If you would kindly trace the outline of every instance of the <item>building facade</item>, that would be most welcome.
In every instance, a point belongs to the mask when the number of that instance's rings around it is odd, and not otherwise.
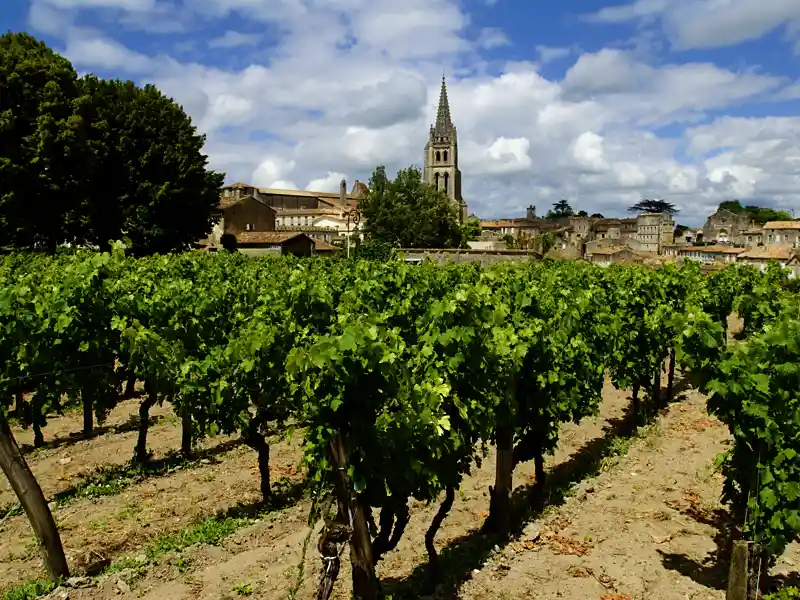
[[[457,206],[460,220],[464,222],[467,218],[467,208],[461,192],[461,174],[458,164],[458,147],[456,127],[452,123],[445,79],[443,76],[435,125],[430,125],[429,138],[425,146],[424,157],[423,179],[425,183],[445,192],[447,196],[451,198]]]

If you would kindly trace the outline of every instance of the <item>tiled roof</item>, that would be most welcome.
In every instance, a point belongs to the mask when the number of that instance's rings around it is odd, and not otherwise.
[[[245,201],[249,199],[252,199],[261,204],[266,208],[276,213],[276,210],[252,196],[248,195],[237,198],[233,197],[225,197],[221,198],[217,208],[223,210],[237,204]]]
[[[330,215],[339,214],[329,209],[321,208],[312,209],[306,208],[301,208],[299,209],[276,209],[279,217],[296,216],[307,216]]]
[[[258,243],[262,243],[279,245],[284,243],[299,236],[305,236],[304,233],[296,231],[271,231],[261,232],[247,231],[238,234],[236,237],[238,244]]]
[[[315,250],[318,252],[337,251],[341,250],[341,248],[327,242],[323,240],[316,240]]]
[[[788,260],[796,252],[792,245],[780,245],[774,244],[771,245],[755,247],[747,250],[738,256],[739,259],[784,260]]]
[[[625,246],[612,246],[610,247],[599,247],[591,250],[591,255],[613,255],[628,250]]]
[[[705,246],[693,246],[683,247],[679,252],[696,252],[707,253],[730,254],[740,254],[745,250],[742,248],[736,248],[731,246],[718,244],[719,245]]]
[[[769,222],[764,225],[764,229],[796,229],[800,230],[800,220],[796,220],[792,221],[775,221]]]

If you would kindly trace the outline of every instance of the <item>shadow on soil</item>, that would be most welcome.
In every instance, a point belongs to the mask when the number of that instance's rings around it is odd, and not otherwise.
[[[417,598],[428,594],[442,600],[456,598],[460,587],[471,575],[473,570],[480,569],[492,554],[496,546],[502,547],[521,536],[526,525],[540,516],[546,508],[561,505],[566,501],[573,486],[585,478],[598,474],[602,467],[604,459],[614,454],[621,441],[633,438],[639,429],[629,409],[623,418],[609,419],[602,435],[593,439],[579,449],[566,461],[558,465],[548,472],[545,486],[527,485],[517,487],[512,494],[512,523],[509,537],[505,538],[476,530],[453,540],[439,553],[439,578],[433,581],[428,563],[417,566],[408,577],[401,579],[390,578],[381,581],[383,593],[395,600]]]
[[[116,494],[126,487],[147,479],[168,475],[178,470],[195,468],[201,465],[216,464],[220,462],[216,457],[243,445],[243,441],[239,438],[223,442],[215,446],[186,457],[178,452],[173,452],[162,458],[153,460],[140,464],[134,461],[119,465],[101,467],[92,473],[82,477],[75,485],[53,495],[50,500],[62,505],[75,498],[86,497],[96,497]]]
[[[728,584],[731,554],[734,540],[740,539],[741,535],[730,513],[724,509],[700,510],[691,507],[680,512],[700,523],[714,527],[714,542],[717,548],[698,561],[684,554],[669,553],[658,550],[664,567],[677,572],[708,588],[719,590],[726,590]],[[764,588],[766,592],[775,591],[783,587],[793,586],[800,587],[800,572],[790,572],[792,573],[770,576]]]
[[[713,527],[715,531],[714,536],[715,550],[707,554],[705,558],[698,561],[684,554],[668,553],[658,549],[664,568],[675,571],[708,588],[720,590],[725,590],[727,586],[729,567],[729,559],[734,540],[738,538],[738,532],[729,512],[723,509],[705,510],[699,510],[694,507],[689,507],[679,512],[699,523]]]
[[[662,388],[661,395],[665,400],[659,409],[648,408],[647,403],[643,403],[644,412],[653,416],[649,419],[633,414],[630,406],[622,418],[609,419],[602,435],[591,440],[573,453],[571,457],[548,472],[545,486],[527,485],[517,487],[512,494],[512,521],[510,535],[505,538],[485,533],[479,529],[451,541],[439,554],[439,577],[434,579],[428,564],[421,564],[406,578],[388,578],[381,581],[382,594],[396,600],[417,599],[426,594],[440,600],[456,599],[461,585],[470,578],[473,570],[481,568],[491,556],[496,546],[502,547],[521,536],[526,525],[540,516],[546,508],[562,505],[569,496],[574,485],[587,478],[598,474],[603,466],[604,460],[619,453],[619,448],[635,438],[641,425],[652,421],[672,404],[685,399],[684,392],[691,388],[689,380],[676,375],[671,399],[666,400],[666,387]]]
[[[38,447],[28,443],[20,445],[20,451],[24,455],[43,449],[54,449],[71,446],[84,441],[90,440],[103,435],[110,434],[118,434],[137,431],[139,427],[139,415],[134,413],[123,423],[116,425],[96,425],[90,434],[86,434],[81,431],[68,434],[64,437],[57,437],[51,440],[46,441]],[[156,425],[170,417],[166,415],[164,416],[151,416],[148,422],[150,427]]]
[[[154,562],[162,554],[164,545],[169,549],[180,550],[196,543],[205,543],[211,545],[218,545],[239,527],[248,523],[229,525],[230,520],[259,518],[270,512],[279,511],[296,503],[307,494],[310,488],[308,479],[282,478],[272,482],[272,496],[267,500],[248,503],[240,503],[212,515],[177,532],[167,532],[150,540],[144,548],[145,554],[152,554]],[[127,540],[92,550],[83,557],[75,558],[75,571],[86,576],[95,576],[114,568],[111,558],[131,549]]]

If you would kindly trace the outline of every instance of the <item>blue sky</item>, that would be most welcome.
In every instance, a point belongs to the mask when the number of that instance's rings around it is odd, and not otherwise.
[[[453,119],[458,129],[464,195],[471,210],[482,217],[521,216],[530,203],[544,211],[560,197],[587,211],[620,214],[641,196],[665,198],[681,208],[681,221],[696,225],[722,201],[734,198],[800,212],[800,4],[797,0],[639,0],[629,3],[583,0],[566,3],[512,0],[163,0],[3,0],[2,28],[33,33],[72,60],[78,71],[153,83],[180,102],[208,138],[206,150],[214,167],[227,173],[227,181],[244,180],[263,186],[334,190],[341,178],[365,180],[379,163],[392,170],[420,162],[429,124],[433,118],[442,73],[447,73]]]

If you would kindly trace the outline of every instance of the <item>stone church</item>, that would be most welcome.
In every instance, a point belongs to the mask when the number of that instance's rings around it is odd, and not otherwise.
[[[459,216],[462,223],[467,220],[467,206],[461,195],[461,174],[458,164],[458,148],[456,127],[452,123],[445,79],[443,76],[435,125],[430,126],[429,139],[425,146],[423,178],[426,183],[443,191],[457,204]]]

